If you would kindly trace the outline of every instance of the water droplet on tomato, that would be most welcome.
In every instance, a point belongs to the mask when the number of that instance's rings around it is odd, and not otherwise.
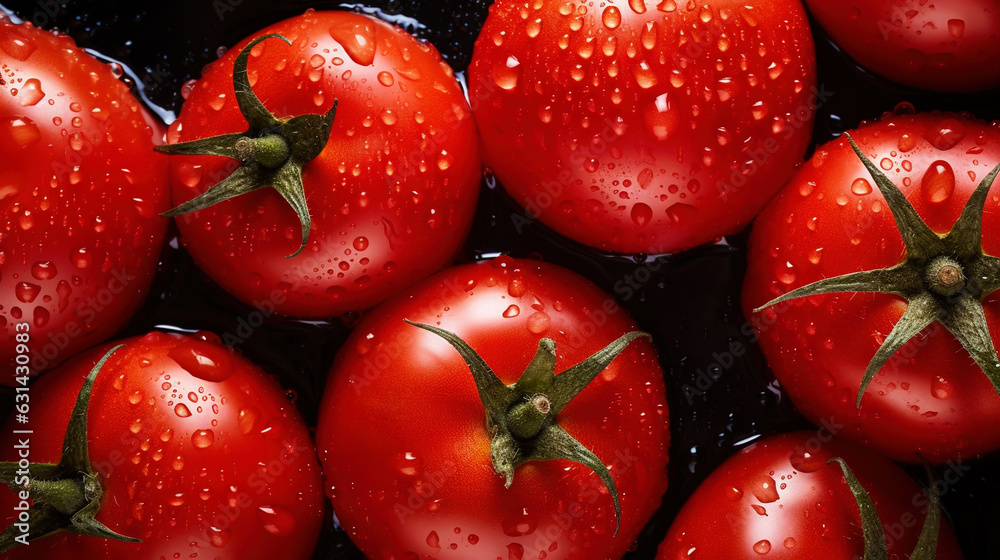
[[[56,276],[57,272],[55,265],[49,261],[38,261],[32,265],[31,272],[33,277],[39,280],[46,280],[54,278]]]
[[[725,494],[726,498],[733,502],[737,502],[741,500],[744,494],[742,489],[734,486],[725,489]]]
[[[417,455],[412,452],[405,452],[395,456],[393,459],[393,464],[397,471],[405,476],[415,476],[421,472],[422,464]]]
[[[751,113],[754,119],[758,121],[762,119],[767,115],[768,111],[767,106],[764,101],[758,101],[752,105],[751,109]]]
[[[196,430],[192,435],[192,443],[197,448],[202,449],[210,447],[215,442],[215,435],[213,430],[209,429]]]
[[[518,543],[511,543],[507,545],[508,555],[508,560],[522,560],[524,555],[524,549],[522,545]]]
[[[767,540],[761,540],[753,545],[753,549],[756,553],[761,554],[767,554],[771,549],[771,543]]]
[[[931,395],[935,398],[942,400],[949,398],[952,394],[954,389],[952,383],[943,377],[936,375],[931,384]]]
[[[19,282],[15,287],[15,294],[18,300],[25,303],[31,303],[37,297],[41,290],[40,286],[26,282]]]
[[[816,472],[825,466],[826,462],[821,458],[812,453],[804,449],[796,449],[789,455],[789,461],[793,469],[799,472],[808,473]]]
[[[757,499],[764,503],[771,503],[777,501],[779,498],[775,482],[771,476],[763,475],[754,480],[751,485],[751,491]]]
[[[437,549],[441,548],[440,545],[440,538],[436,531],[431,531],[426,538],[426,542],[429,547]]]
[[[648,133],[658,140],[665,140],[678,129],[680,121],[680,114],[668,98],[668,94],[664,93],[655,98],[654,102],[647,105],[643,112],[644,120]]]
[[[18,92],[16,97],[20,106],[25,107],[35,105],[44,98],[45,94],[42,90],[39,79],[32,78],[25,81]]]
[[[244,435],[250,434],[253,430],[259,417],[259,411],[253,406],[241,408],[238,414],[237,425],[240,432]]]
[[[961,19],[951,19],[947,21],[948,29],[950,35],[955,38],[959,38],[963,37],[965,30],[965,21]]]
[[[176,415],[183,418],[190,417],[191,413],[187,406],[182,403],[176,405],[174,410]]]
[[[227,545],[231,538],[231,534],[228,530],[219,528],[213,526],[208,528],[206,531],[208,541],[213,547],[222,548]]]
[[[266,532],[279,536],[285,536],[291,534],[296,527],[296,522],[295,515],[290,511],[282,506],[270,505],[257,507],[257,517]]]
[[[931,203],[940,203],[949,199],[954,191],[955,185],[955,179],[953,170],[948,162],[942,160],[938,160],[930,164],[921,181],[921,190],[924,200]]]
[[[643,89],[648,89],[654,86],[658,83],[658,77],[652,70],[646,61],[642,61],[638,64],[633,66],[633,74],[637,84]]]
[[[551,321],[550,317],[544,312],[538,311],[529,316],[527,322],[527,329],[534,334],[540,334],[546,331],[550,327]]]
[[[777,265],[775,272],[778,280],[782,283],[788,285],[792,283],[796,280],[796,268],[790,261],[786,261],[785,263]]]
[[[629,0],[629,6],[632,10],[634,12],[638,14],[642,14],[646,12],[645,0]]]
[[[502,527],[504,534],[514,537],[523,536],[533,533],[537,527],[538,521],[534,515],[530,514],[526,507],[519,512],[511,515],[502,521]]]
[[[35,123],[27,117],[17,117],[7,121],[6,127],[6,132],[14,141],[16,145],[23,149],[30,147],[40,139],[40,131]]]
[[[227,349],[201,341],[194,340],[181,343],[169,351],[167,355],[192,375],[202,380],[217,382],[223,381],[232,374],[234,367]]]
[[[511,305],[503,312],[502,316],[505,318],[513,318],[519,315],[520,310],[517,305]]]
[[[494,81],[500,89],[510,90],[514,89],[517,85],[520,72],[520,62],[515,56],[511,55],[505,60],[497,63],[493,66],[492,75]]]
[[[614,6],[609,6],[604,9],[602,16],[602,22],[604,26],[610,29],[615,29],[622,23],[622,17],[618,8]]]
[[[351,59],[356,63],[363,66],[368,66],[373,63],[376,50],[374,25],[370,22],[365,21],[345,26],[334,26],[329,29],[330,36],[343,47]]]
[[[36,328],[40,328],[45,326],[50,318],[50,314],[48,310],[42,306],[38,306],[34,308],[33,317],[33,323]]]
[[[385,71],[381,71],[377,76],[378,81],[384,86],[388,87],[394,85],[394,79],[391,73]]]
[[[651,207],[644,203],[640,202],[633,205],[631,212],[631,218],[634,224],[641,227],[646,225],[651,221],[653,214]]]
[[[867,179],[863,178],[858,178],[852,183],[851,188],[852,193],[857,195],[862,196],[872,193],[872,187],[870,183]]]
[[[936,125],[928,128],[923,135],[935,148],[944,151],[951,149],[964,139],[966,133],[965,126],[958,120],[951,118],[945,118]]]

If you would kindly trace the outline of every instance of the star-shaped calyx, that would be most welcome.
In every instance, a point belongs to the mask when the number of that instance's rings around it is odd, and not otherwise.
[[[1000,395],[1000,359],[991,338],[981,301],[1000,287],[1000,258],[984,254],[981,241],[982,218],[988,191],[1000,169],[1000,164],[984,177],[967,202],[953,228],[947,234],[937,234],[925,223],[902,193],[869,158],[865,156],[851,137],[847,135],[850,145],[869,171],[892,213],[907,252],[903,262],[888,268],[857,272],[823,279],[791,291],[766,303],[754,312],[791,299],[829,293],[858,292],[875,292],[899,295],[907,301],[906,310],[868,364],[858,392],[856,406],[860,407],[863,395],[877,372],[905,343],[935,320],[940,321],[958,340],[980,367]]]
[[[298,255],[306,245],[311,227],[311,221],[302,180],[302,167],[321,153],[329,139],[338,103],[335,99],[332,108],[324,115],[307,114],[289,118],[277,118],[263,105],[250,86],[247,71],[248,60],[252,47],[268,38],[278,38],[291,45],[290,41],[283,36],[270,34],[253,39],[239,54],[234,64],[233,78],[236,101],[249,126],[248,131],[155,147],[157,151],[173,155],[218,155],[238,160],[242,164],[233,173],[198,196],[164,213],[163,216],[171,217],[204,209],[218,203],[264,187],[274,188],[287,202],[297,214],[301,228],[301,245],[290,257]]]
[[[487,426],[491,435],[491,460],[497,473],[505,476],[505,486],[510,487],[517,468],[526,462],[563,459],[580,463],[595,472],[607,487],[613,500],[616,514],[616,535],[620,525],[621,509],[615,483],[606,465],[593,453],[556,423],[557,414],[624,350],[633,340],[651,337],[647,333],[636,331],[627,333],[578,364],[555,375],[555,342],[547,337],[539,341],[536,354],[516,383],[506,386],[479,355],[463,340],[453,333],[433,326],[405,321],[409,324],[429,331],[443,338],[457,350],[470,369],[487,414]]]
[[[90,371],[79,393],[65,433],[62,456],[58,464],[31,463],[26,475],[18,462],[0,462],[0,479],[16,493],[26,491],[33,502],[27,512],[30,519],[27,542],[63,530],[82,535],[136,543],[140,540],[118,534],[95,519],[100,508],[104,490],[99,476],[93,469],[90,461],[87,440],[87,419],[90,396],[96,376],[113,353],[123,346],[119,345],[109,350]],[[0,534],[0,554],[24,543],[22,530],[12,525]]]

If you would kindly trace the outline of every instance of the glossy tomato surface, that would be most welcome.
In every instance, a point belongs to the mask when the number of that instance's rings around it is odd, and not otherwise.
[[[861,441],[899,460],[917,461],[917,453],[934,463],[965,459],[1000,448],[1000,433],[981,427],[1000,420],[1000,397],[961,344],[936,320],[901,348],[877,374],[857,409],[855,399],[866,367],[907,306],[903,298],[888,294],[858,293],[831,294],[789,301],[754,314],[754,308],[790,290],[826,277],[893,266],[903,260],[904,246],[891,213],[868,172],[844,138],[824,145],[755,221],[742,302],[775,375],[803,415],[815,422],[829,417],[845,426],[841,436]],[[1000,160],[1000,128],[956,114],[888,115],[851,133],[862,150],[897,185],[932,231],[943,234],[950,231],[974,188]],[[983,251],[991,255],[1000,255],[1000,220],[995,219],[1000,193],[995,186],[987,201],[982,230]],[[1000,299],[988,295],[983,303],[991,332],[1000,332]]]
[[[622,502],[621,528],[615,537],[615,510],[607,488],[589,468],[564,460],[530,462],[518,468],[509,489],[492,467],[485,411],[466,363],[446,341],[405,323],[403,318],[437,326],[463,338],[507,385],[518,380],[544,336],[556,342],[557,373],[573,366],[637,326],[613,299],[582,278],[559,267],[535,261],[500,257],[493,261],[446,270],[376,310],[363,321],[342,348],[329,377],[316,436],[328,491],[339,520],[353,540],[371,558],[443,558],[546,557],[552,559],[620,559],[659,505],[667,484],[668,413],[660,366],[648,341],[634,341],[560,413],[555,421],[609,466]]]
[[[830,433],[820,430],[789,433],[770,437],[745,448],[717,468],[698,488],[680,511],[659,551],[658,560],[692,560],[697,559],[758,560],[762,558],[785,560],[853,560],[861,557],[865,551],[859,508],[839,465],[827,463],[835,456],[843,459],[870,495],[884,528],[890,560],[905,560],[913,551],[922,528],[930,498],[925,490],[890,461],[868,450],[834,439]],[[959,560],[963,558],[950,526],[945,519],[938,533],[937,560]]]
[[[291,40],[291,46],[273,38],[252,49],[248,70],[249,84],[268,110],[280,118],[326,113],[339,101],[330,139],[320,155],[303,167],[303,181],[313,225],[306,248],[295,257],[301,238],[298,218],[280,194],[270,188],[253,192],[176,219],[185,245],[201,268],[225,289],[248,304],[270,303],[280,314],[316,318],[364,310],[450,262],[468,232],[477,197],[480,172],[474,124],[463,94],[452,72],[432,46],[418,42],[400,28],[360,13],[317,11],[288,19],[258,30],[213,64],[191,88],[179,118],[169,127],[168,142],[175,143],[247,130],[247,124],[234,99],[233,66],[237,54],[252,38],[277,33]],[[179,205],[204,191],[236,170],[235,160],[212,156],[176,156],[171,159],[174,202]]]
[[[818,100],[813,45],[804,9],[798,1],[758,2],[714,1],[700,4],[692,2],[611,1],[598,4],[549,0],[528,3],[502,0],[494,3],[478,39],[470,69],[470,98],[482,136],[485,162],[526,213],[567,237],[604,251],[654,254],[681,251],[742,229],[785,182],[805,153]]]
[[[120,342],[126,345],[112,355],[96,378],[89,405],[87,438],[91,463],[105,489],[97,520],[120,534],[143,540],[137,545],[62,532],[11,550],[3,557],[12,559],[77,558],[88,560],[183,558],[224,560],[309,559],[317,540],[324,509],[319,468],[308,430],[277,384],[257,367],[220,343],[215,335],[201,334],[204,340],[157,331]],[[31,388],[29,424],[16,424],[12,416],[3,429],[4,460],[17,460],[16,439],[28,437],[31,462],[58,462],[62,454],[63,436],[85,376],[111,344],[90,351],[40,378]],[[5,527],[14,519],[15,494],[6,490],[0,496]],[[34,431],[31,436],[15,435],[14,429]]]
[[[162,141],[163,129],[119,81],[112,67],[97,61],[66,36],[0,18],[0,229],[0,363],[6,369],[0,383],[13,384],[16,324],[26,322],[36,343],[30,364],[33,374],[54,367],[69,357],[116,334],[142,304],[150,288],[169,221],[157,215],[169,208],[167,158],[151,150]]]
[[[978,92],[1000,87],[1000,6],[994,0],[954,0],[943,2],[933,2],[906,0],[878,0],[863,2],[852,0],[805,0],[810,12],[837,44],[860,64],[875,73],[901,84],[939,92]]]

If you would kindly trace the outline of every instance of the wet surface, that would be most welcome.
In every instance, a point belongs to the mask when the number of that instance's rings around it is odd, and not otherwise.
[[[655,339],[667,379],[673,438],[670,487],[663,506],[627,557],[632,560],[652,558],[674,515],[699,482],[734,451],[763,436],[811,426],[797,414],[771,375],[757,346],[750,341],[739,303],[739,291],[745,269],[747,232],[678,255],[652,259],[609,257],[562,238],[536,222],[512,219],[522,214],[500,188],[492,188],[484,181],[475,226],[457,262],[467,262],[504,252],[517,256],[531,256],[571,268],[613,295]],[[126,65],[126,75],[167,120],[181,108],[181,85],[193,78],[225,48],[266,25],[311,9],[333,9],[339,2],[265,2],[253,0],[188,1],[132,4],[79,1],[65,4],[5,0],[4,5],[18,17],[71,34],[80,45]],[[336,352],[358,317],[352,316],[325,322],[301,322],[268,315],[243,305],[214,285],[173,242],[165,251],[160,273],[147,303],[122,336],[137,334],[153,329],[214,331],[272,374],[278,376],[310,425],[315,423],[324,378]],[[820,90],[830,93],[817,111],[813,147],[906,101],[920,110],[965,110],[987,121],[1000,118],[995,93],[968,96],[927,94],[904,88],[861,71],[816,31]],[[991,558],[1000,547],[1000,535],[993,529],[1000,524],[1000,457],[967,463],[971,468],[942,498],[968,558]],[[486,13],[487,1],[393,1],[373,5],[420,37],[433,43],[458,72],[467,66],[476,34]],[[314,558],[332,560],[364,558],[330,519]],[[908,469],[920,480],[920,468]]]

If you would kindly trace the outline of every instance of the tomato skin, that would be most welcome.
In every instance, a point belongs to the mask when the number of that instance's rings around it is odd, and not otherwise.
[[[748,270],[743,290],[743,305],[774,373],[801,413],[815,423],[831,418],[845,428],[837,435],[861,442],[899,460],[918,461],[917,452],[933,464],[972,457],[1000,448],[1000,433],[981,427],[1000,420],[1000,397],[964,348],[939,322],[934,322],[900,349],[873,379],[858,409],[854,403],[866,366],[905,309],[905,300],[893,295],[862,293],[833,294],[789,301],[754,314],[752,310],[779,295],[822,278],[891,266],[903,260],[904,248],[894,220],[862,163],[843,137],[819,148],[814,156],[756,220],[750,243]],[[891,116],[850,133],[867,156],[897,185],[931,229],[942,234],[951,229],[975,187],[1000,159],[1000,128],[956,114],[930,113]],[[995,211],[996,185],[987,201],[982,232],[984,253],[1000,256],[1000,222]],[[982,301],[991,333],[1000,332],[1000,300],[995,293]]]
[[[792,174],[807,149],[817,99],[814,49],[805,12],[799,1],[756,2],[716,1],[694,4],[614,0],[597,5],[549,0],[530,3],[502,0],[494,3],[477,42],[470,68],[470,98],[482,135],[483,159],[511,195],[531,214],[562,235],[599,249],[624,253],[665,253],[686,249],[742,229]],[[645,7],[638,14],[630,5]]]
[[[735,454],[709,475],[681,509],[659,550],[657,560],[698,559],[757,560],[763,557],[782,560],[853,560],[863,555],[864,547],[859,509],[839,466],[826,462],[835,457],[843,458],[872,498],[885,529],[890,560],[905,560],[913,550],[921,530],[929,499],[922,488],[903,471],[886,459],[862,448],[832,438],[831,434],[822,432],[795,432],[771,437],[755,443]],[[942,517],[936,560],[959,560],[963,557],[949,523]]]
[[[330,139],[322,153],[303,167],[303,181],[313,224],[308,244],[301,255],[287,259],[300,246],[299,218],[277,192],[265,188],[176,219],[184,242],[198,266],[229,292],[248,304],[270,300],[279,313],[300,317],[327,317],[368,308],[449,263],[470,227],[481,181],[475,127],[463,95],[451,71],[431,45],[418,42],[401,29],[363,15],[345,12],[312,12],[274,24],[252,35],[282,34],[292,41],[292,46],[271,38],[253,48],[248,69],[251,87],[267,108],[279,118],[327,112],[338,98],[339,102]],[[234,59],[251,38],[244,39],[210,67],[186,99],[179,119],[170,128],[167,141],[174,143],[247,130],[247,125],[234,100],[232,77]],[[235,170],[235,160],[210,156],[178,156],[171,158],[174,203],[179,204],[200,194]],[[373,51],[354,45],[356,36],[366,36]],[[351,48],[344,48],[333,36],[350,38]]]
[[[111,68],[88,55],[69,38],[0,17],[0,55],[3,61],[0,92],[0,219],[4,225],[0,231],[0,363],[5,367],[0,383],[13,386],[15,335],[18,323],[28,323],[31,333],[32,373],[47,370],[79,352],[114,335],[140,306],[152,284],[168,221],[158,215],[169,208],[167,158],[152,151],[155,144],[162,143],[163,130],[113,74]]]
[[[609,493],[597,476],[583,465],[565,461],[527,462],[517,470],[509,490],[490,463],[490,438],[485,426],[485,412],[468,368],[448,342],[403,322],[404,317],[455,332],[483,357],[504,383],[514,383],[534,355],[540,338],[549,337],[556,341],[557,372],[569,368],[636,326],[608,295],[569,271],[541,262],[500,257],[492,261],[448,269],[376,309],[358,326],[331,369],[316,434],[328,492],[342,526],[369,559],[536,557],[543,551],[548,559],[621,558],[658,506],[667,486],[668,413],[662,372],[651,345],[644,339],[634,342],[560,413],[556,421],[609,466],[622,500],[621,530],[614,539],[615,513]]]
[[[186,558],[194,554],[206,559],[310,559],[322,525],[323,503],[320,473],[308,430],[280,388],[258,368],[210,335],[207,342],[180,335],[155,332],[123,341],[126,346],[114,353],[97,377],[90,402],[88,424],[89,454],[93,468],[100,474],[106,491],[97,520],[122,534],[144,540],[141,544],[114,542],[62,532],[11,550],[5,559],[70,558],[88,560]],[[63,435],[83,379],[100,357],[110,348],[110,344],[88,352],[39,379],[30,390],[31,424],[21,425],[8,418],[1,439],[4,460],[16,460],[14,429],[30,429],[31,462],[57,462],[62,454]],[[14,493],[0,492],[4,526],[13,521]],[[207,365],[186,370],[175,359],[191,365],[200,356]]]
[[[847,0],[806,0],[809,10],[842,49],[864,67],[895,82],[931,91],[952,93],[985,91],[1000,86],[1000,6],[993,0],[953,0],[946,2],[927,3],[910,0],[881,0],[862,2]]]

